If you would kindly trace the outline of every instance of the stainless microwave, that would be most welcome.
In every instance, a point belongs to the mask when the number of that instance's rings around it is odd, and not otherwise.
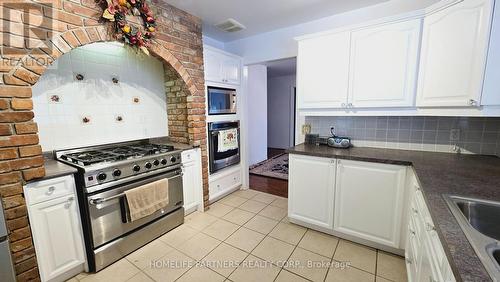
[[[235,89],[231,89],[215,87],[208,87],[208,114],[211,115],[236,114],[237,104],[237,95]]]

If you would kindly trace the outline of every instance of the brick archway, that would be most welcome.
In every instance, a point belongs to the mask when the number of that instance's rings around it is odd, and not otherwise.
[[[12,255],[18,281],[36,280],[38,276],[37,262],[31,236],[26,206],[23,195],[23,186],[25,182],[45,176],[44,162],[38,136],[38,128],[34,120],[32,93],[32,87],[52,61],[80,46],[98,42],[114,41],[113,36],[108,32],[107,25],[99,21],[102,10],[94,0],[82,0],[77,2],[68,0],[53,1],[47,0],[26,0],[19,4],[15,1],[0,3],[3,13],[4,29],[11,26],[11,30],[2,30],[3,40],[0,44],[3,63],[0,67],[0,197],[3,203],[11,245]],[[177,129],[184,131],[176,141],[200,146],[202,153],[202,161],[204,204],[208,207],[208,165],[206,143],[205,94],[201,26],[201,20],[158,0],[152,0],[158,24],[154,43],[149,50],[151,54],[176,71],[166,75],[174,78],[178,84],[182,84],[183,105],[176,107],[176,111],[182,111],[184,116],[174,121]]]
[[[4,75],[4,80],[6,84],[25,86],[31,86],[35,84],[48,66],[47,62],[55,61],[61,56],[76,48],[86,45],[99,42],[109,42],[116,41],[104,26],[98,27],[82,27],[73,29],[56,35],[52,38],[41,44],[24,57],[20,59],[18,64],[10,71],[8,75]],[[178,74],[187,86],[192,96],[200,95],[199,91],[193,83],[191,76],[187,70],[175,56],[158,41],[154,41],[149,49],[152,55],[173,67]]]

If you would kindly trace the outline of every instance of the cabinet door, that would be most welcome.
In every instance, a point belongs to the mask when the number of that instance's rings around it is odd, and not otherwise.
[[[424,23],[421,58],[420,71],[417,95],[417,106],[422,107],[456,106],[460,107],[471,106],[478,106],[480,102],[489,37],[493,0],[466,0],[426,17]]]
[[[418,55],[420,43],[421,19],[409,21],[356,31],[352,33],[349,93],[349,102],[351,107],[409,107],[414,106],[418,65]]]
[[[440,277],[436,271],[435,267],[433,264],[432,255],[430,251],[429,247],[425,239],[422,245],[422,255],[419,266],[418,280],[416,281],[420,282],[439,281],[444,281],[438,277]]]
[[[289,210],[288,214],[290,218],[314,226],[329,230],[333,230],[333,214],[335,175],[335,159],[320,158],[298,155],[290,155],[289,164]]]
[[[223,60],[220,54],[216,52],[209,49],[205,49],[204,54],[204,65],[205,79],[209,81],[218,82],[224,82]]]
[[[391,165],[355,161],[339,160],[337,166],[334,230],[349,235],[395,248],[399,247],[403,208],[406,167]]]
[[[344,32],[316,38],[308,39],[299,42],[299,46],[297,67],[298,107],[303,109],[308,108],[339,108],[344,107],[347,101],[349,62],[350,32]]]
[[[238,59],[230,57],[226,57],[223,62],[223,66],[224,82],[226,83],[238,85],[240,84],[240,62]]]
[[[194,149],[192,150],[184,151],[182,154],[183,172],[183,194],[184,208],[187,214],[188,213],[192,212],[199,208],[203,205],[202,201],[203,195],[202,197],[203,189],[202,185],[201,166],[201,158],[199,149]]]
[[[485,72],[485,79],[483,89],[482,100],[481,98],[482,105],[500,105],[500,79],[498,79],[500,76],[500,5],[498,1],[494,8],[494,17],[492,23],[490,40],[489,45],[489,49],[487,59],[487,64]]]
[[[200,189],[198,181],[198,168],[195,162],[184,163],[183,168],[184,173],[183,178],[183,193],[184,209],[188,211],[194,209],[198,206],[198,198],[197,191]]]
[[[29,207],[30,213],[30,220],[32,227],[33,235],[42,282],[52,279],[85,263],[85,259],[84,250],[76,197],[72,195],[69,195],[37,204]]]

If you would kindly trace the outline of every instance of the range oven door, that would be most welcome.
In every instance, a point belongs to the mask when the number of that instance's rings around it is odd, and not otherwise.
[[[208,87],[208,114],[212,115],[235,114],[237,107],[236,90],[216,87]]]
[[[182,169],[178,168],[173,170],[140,180],[113,187],[113,188],[106,191],[88,196],[87,198],[92,234],[93,247],[95,249],[133,230],[151,222],[183,206],[183,194]],[[169,202],[168,206],[146,217],[140,219],[133,222],[129,222],[127,213],[128,213],[124,192],[155,181],[159,180],[168,178],[169,190]]]
[[[238,120],[233,122],[209,123],[209,161],[210,173],[216,172],[224,168],[240,163],[240,133],[239,124]],[[229,129],[237,129],[238,149],[229,150],[224,152],[219,152],[219,146],[218,141],[220,132]]]

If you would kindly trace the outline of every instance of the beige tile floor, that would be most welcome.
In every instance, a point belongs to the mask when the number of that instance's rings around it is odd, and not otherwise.
[[[68,281],[75,282],[80,281],[84,282],[101,281],[111,282],[134,281],[189,281],[193,282],[228,281],[255,281],[259,282],[274,281],[286,282],[295,281],[361,282],[368,281],[407,281],[405,266],[403,258],[308,229],[288,222],[287,217],[287,199],[251,190],[241,190],[233,193],[217,202],[205,213],[196,212],[187,216],[184,224],[96,274],[81,274]],[[351,266],[345,267],[346,262]]]

